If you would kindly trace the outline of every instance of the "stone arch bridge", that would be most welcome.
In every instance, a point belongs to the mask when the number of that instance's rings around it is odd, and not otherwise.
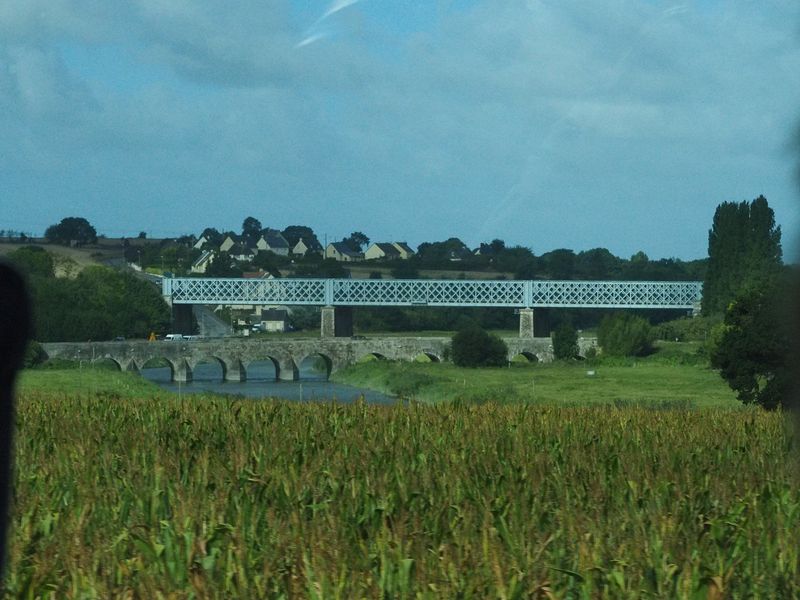
[[[42,346],[48,357],[90,363],[111,360],[123,371],[138,371],[153,359],[163,359],[170,365],[173,381],[188,382],[192,380],[192,372],[199,363],[210,359],[218,362],[222,367],[224,381],[246,381],[248,365],[258,361],[271,360],[275,367],[276,379],[291,381],[299,379],[299,367],[306,358],[320,356],[324,359],[329,374],[372,355],[380,359],[410,361],[421,355],[426,355],[434,361],[443,360],[449,337],[382,337],[362,339],[339,338],[275,340],[227,339],[174,342],[170,341],[147,342],[141,341],[71,343],[47,343]],[[531,360],[546,362],[553,359],[552,346],[549,338],[528,339],[511,337],[504,339],[509,349],[508,360],[522,355]],[[595,339],[580,339],[580,349],[582,353],[588,348],[595,345]]]

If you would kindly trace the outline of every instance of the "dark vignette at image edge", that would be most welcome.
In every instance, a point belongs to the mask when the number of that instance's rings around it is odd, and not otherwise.
[[[0,578],[4,571],[5,542],[8,519],[8,504],[11,476],[11,459],[12,429],[14,412],[13,401],[13,388],[17,372],[20,368],[31,326],[30,310],[28,298],[22,277],[8,265],[0,263]]]

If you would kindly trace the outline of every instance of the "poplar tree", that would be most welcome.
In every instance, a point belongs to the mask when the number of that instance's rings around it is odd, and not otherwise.
[[[702,309],[705,314],[722,313],[738,294],[749,288],[767,284],[780,272],[782,263],[781,230],[775,223],[774,213],[762,195],[751,202],[724,202],[717,207],[709,234],[708,252],[709,256],[706,278],[704,283]]]

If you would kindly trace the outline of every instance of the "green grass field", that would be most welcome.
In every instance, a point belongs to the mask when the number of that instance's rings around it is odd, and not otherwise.
[[[22,372],[18,386],[20,394],[24,397],[30,394],[48,394],[54,397],[61,395],[71,397],[82,395],[126,399],[156,396],[161,397],[170,397],[169,393],[135,373],[101,368],[88,368],[78,369],[35,370],[27,370]]]
[[[450,401],[553,404],[558,405],[591,405],[596,404],[657,406],[664,407],[739,407],[736,397],[717,373],[707,367],[695,354],[696,348],[690,344],[661,344],[658,353],[643,359],[609,359],[598,361],[521,365],[499,368],[463,369],[447,363],[411,363],[374,360],[359,364],[334,374],[335,381],[376,389],[385,393],[430,402]]]

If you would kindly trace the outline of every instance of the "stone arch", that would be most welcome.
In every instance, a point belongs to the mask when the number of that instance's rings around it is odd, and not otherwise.
[[[271,355],[259,356],[243,364],[245,373],[248,380],[281,380],[281,361],[277,358]],[[274,377],[265,376],[261,371],[263,371],[262,365],[271,365],[274,371]]]
[[[380,352],[376,351],[361,351],[356,353],[355,360],[356,363],[361,363],[365,362],[378,361],[389,360],[385,353]]]
[[[190,362],[187,360],[186,362],[192,373],[192,380],[203,379],[218,382],[226,381],[228,377],[228,365],[224,359],[212,354],[200,356]],[[213,368],[205,368],[204,365],[210,365],[218,366],[221,372],[221,376],[211,372]]]
[[[441,357],[437,354],[431,350],[423,350],[415,355],[412,360],[415,362],[426,362],[437,363],[441,362]]]
[[[304,378],[304,370],[306,378],[313,378],[312,372],[316,371],[324,373],[324,379],[328,379],[333,371],[335,366],[332,358],[327,354],[323,352],[315,352],[311,351],[295,363],[300,377]],[[321,361],[312,366],[308,364],[309,359],[318,359]]]
[[[175,381],[176,365],[173,361],[165,357],[158,355],[150,355],[142,358],[137,361],[133,361],[135,364],[139,373],[148,379],[158,382],[168,382]],[[166,368],[166,373],[161,370]]]
[[[125,370],[121,361],[109,355],[96,357],[88,362],[93,366],[91,367],[98,367],[102,368],[104,364],[110,367],[111,363],[116,366],[116,370],[121,371]]]
[[[522,351],[511,354],[513,355],[509,358],[510,362],[520,364],[534,364],[540,362],[539,356],[533,352],[525,350]]]
[[[139,371],[138,365],[134,359],[129,359],[124,365],[124,371],[136,373],[140,372]]]

